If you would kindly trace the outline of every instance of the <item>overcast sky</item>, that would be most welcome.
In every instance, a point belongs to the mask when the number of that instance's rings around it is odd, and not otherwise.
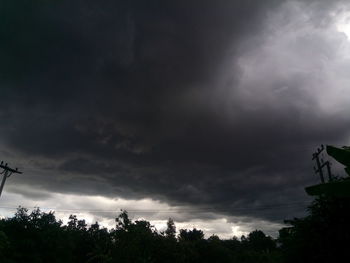
[[[350,5],[345,1],[249,1],[245,0],[127,1],[89,1],[83,0],[37,1],[3,1],[0,5],[0,83],[1,93],[0,116],[0,158],[25,173],[10,177],[0,200],[0,215],[9,216],[17,205],[55,209],[58,216],[65,217],[71,213],[79,213],[91,221],[98,220],[110,226],[120,208],[127,209],[134,218],[144,217],[160,228],[168,217],[173,217],[179,227],[200,227],[208,234],[216,233],[226,238],[259,228],[273,235],[284,220],[303,215],[309,200],[303,188],[319,182],[313,173],[311,155],[320,144],[349,145],[350,123]]]

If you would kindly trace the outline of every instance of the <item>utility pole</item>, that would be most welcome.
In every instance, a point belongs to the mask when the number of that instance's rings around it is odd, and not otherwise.
[[[332,181],[331,167],[330,169],[331,164],[329,161],[323,162],[325,161],[321,158],[320,160],[320,155],[324,149],[324,147],[322,144],[320,149],[319,147],[317,150],[317,152],[313,153],[312,157],[314,157],[311,159],[316,161],[317,169],[315,166],[314,169],[315,173],[319,173],[320,174],[321,182],[324,183],[325,183],[325,181],[323,171],[323,167],[326,166],[328,175],[329,181]]]
[[[7,178],[9,177],[14,173],[22,174],[22,172],[18,171],[18,168],[13,169],[9,167],[7,163],[5,165],[3,161],[1,161],[0,165],[0,169],[3,169],[1,173],[0,174],[3,174],[3,178],[0,187],[0,197],[2,192],[2,191],[5,184]]]

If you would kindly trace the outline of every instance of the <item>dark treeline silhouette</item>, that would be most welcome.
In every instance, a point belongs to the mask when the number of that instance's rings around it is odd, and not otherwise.
[[[167,224],[167,229],[163,232],[159,232],[148,222],[143,220],[133,221],[129,219],[127,212],[123,211],[116,219],[116,225],[114,229],[108,230],[95,223],[88,227],[85,220],[78,220],[75,215],[71,215],[67,224],[63,225],[61,221],[56,219],[53,212],[48,213],[35,209],[30,213],[24,208],[18,208],[14,217],[0,220],[0,262],[4,263],[17,262],[33,262],[37,263],[44,262],[92,262],[177,262],[279,262],[280,252],[276,246],[276,241],[262,232],[257,230],[252,232],[246,237],[239,239],[235,237],[229,240],[222,240],[215,235],[205,239],[202,231],[197,229],[181,229],[177,237],[174,223],[170,218]]]
[[[29,213],[27,209],[20,207],[12,218],[0,219],[0,263],[21,262],[53,262],[91,262],[180,262],[250,262],[254,263],[265,262],[347,262],[339,258],[347,255],[350,242],[350,198],[338,198],[322,196],[316,199],[309,207],[309,215],[301,219],[295,219],[287,221],[289,226],[279,230],[279,237],[275,239],[265,235],[262,231],[256,230],[245,236],[222,240],[216,235],[206,238],[201,230],[195,229],[181,229],[177,236],[174,221],[169,219],[166,230],[162,232],[157,231],[148,221],[141,220],[133,221],[129,218],[127,212],[122,211],[116,219],[116,227],[110,230],[102,227],[97,223],[87,226],[85,220],[79,220],[75,215],[71,215],[67,224],[63,226],[62,221],[56,219],[53,212],[46,213],[36,209]]]
[[[322,195],[315,199],[308,209],[309,215],[301,219],[286,220],[286,223],[292,226],[284,228],[279,231],[279,241],[281,245],[282,254],[284,255],[284,262],[349,262],[350,230],[350,197],[338,197]]]

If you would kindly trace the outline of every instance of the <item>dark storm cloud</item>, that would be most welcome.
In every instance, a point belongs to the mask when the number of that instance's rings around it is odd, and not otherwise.
[[[279,10],[284,1],[222,1],[79,1],[27,2],[20,6],[12,1],[1,3],[1,96],[0,115],[3,121],[0,130],[2,144],[28,158],[51,162],[49,166],[58,176],[49,180],[45,176],[29,174],[19,180],[26,184],[35,182],[52,191],[97,194],[109,196],[121,195],[128,198],[151,197],[174,203],[185,203],[208,206],[230,214],[250,215],[279,220],[281,211],[271,214],[240,210],[234,208],[304,200],[303,187],[312,182],[310,154],[321,143],[340,143],[349,133],[349,121],[342,115],[326,114],[320,110],[318,98],[306,93],[304,87],[317,85],[309,81],[310,73],[300,70],[279,78],[277,66],[262,77],[256,71],[256,76],[245,80],[245,72],[252,67],[250,57],[259,58],[263,69],[267,67],[263,62],[278,65],[274,58],[258,48],[268,42],[266,24],[267,18]],[[331,5],[321,1],[312,7],[311,24],[322,27]],[[332,56],[332,48],[319,42],[320,52]],[[277,22],[289,24],[287,16]],[[295,47],[299,52],[307,47]]]

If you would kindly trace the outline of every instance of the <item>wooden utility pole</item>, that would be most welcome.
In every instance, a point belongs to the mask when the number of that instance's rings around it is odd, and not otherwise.
[[[326,183],[325,182],[323,171],[323,167],[326,166],[328,175],[329,181],[332,181],[332,177],[330,165],[332,164],[328,161],[324,162],[322,158],[320,160],[320,155],[324,149],[324,147],[322,144],[320,149],[319,147],[317,150],[317,152],[313,153],[312,157],[314,157],[311,159],[316,161],[317,169],[315,166],[314,169],[315,173],[319,173],[320,174],[320,178],[322,183]]]
[[[13,169],[9,167],[7,163],[5,165],[3,161],[1,161],[0,165],[0,169],[3,169],[1,173],[0,174],[3,174],[3,178],[0,187],[0,196],[1,196],[3,188],[5,184],[7,178],[9,177],[14,173],[22,174],[22,172],[18,171],[18,168]]]

